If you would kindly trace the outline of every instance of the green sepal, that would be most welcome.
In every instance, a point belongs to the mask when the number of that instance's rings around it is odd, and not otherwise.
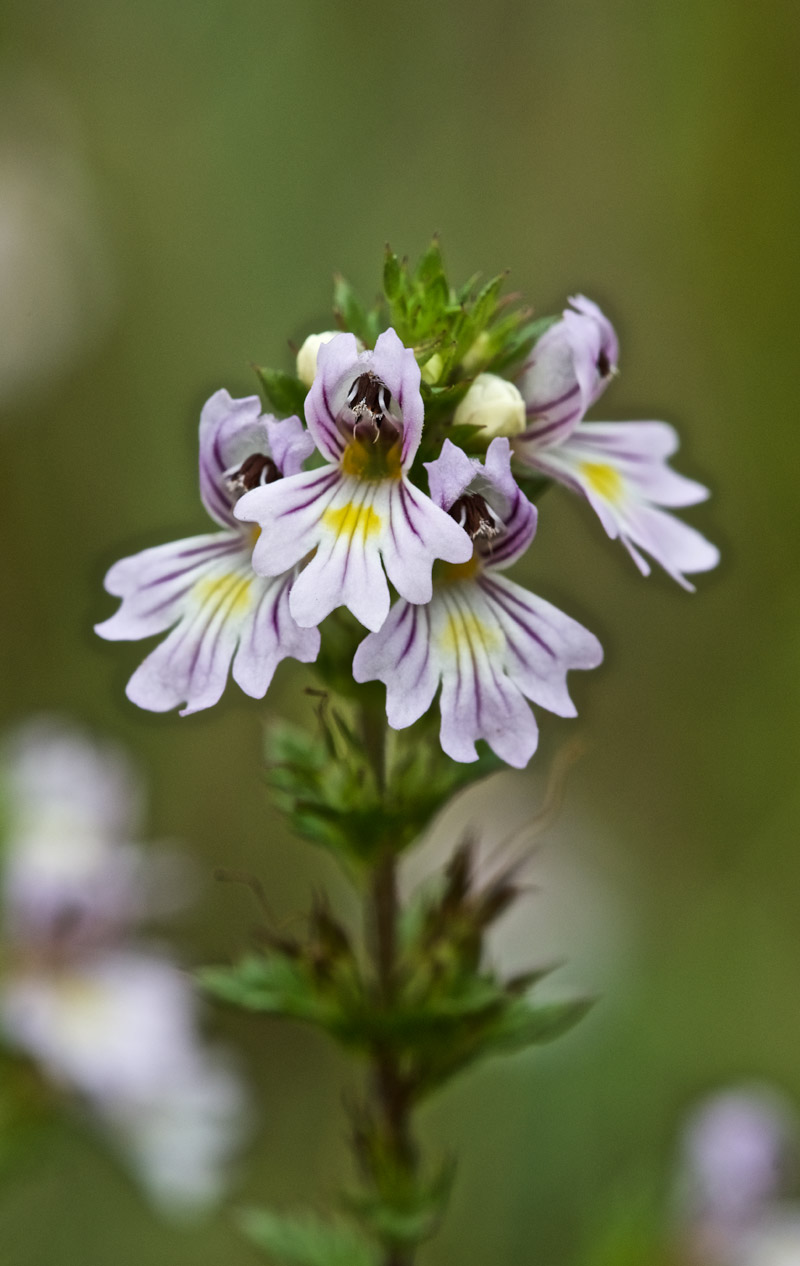
[[[400,292],[402,284],[402,279],[400,263],[396,255],[387,244],[385,255],[383,275],[383,286],[385,297],[390,304],[396,299]]]
[[[527,322],[502,331],[496,347],[487,363],[487,368],[493,373],[501,373],[514,364],[526,359],[535,345],[545,332],[562,318],[557,315],[550,315]]]
[[[445,272],[438,237],[434,236],[429,247],[421,257],[417,266],[415,277],[416,285],[427,297],[430,309],[440,312],[447,307],[451,300],[450,291]]]
[[[285,417],[296,415],[304,419],[304,403],[309,389],[296,377],[281,371],[255,366],[255,371],[259,379],[267,404],[273,408],[278,415]]]
[[[276,1262],[289,1266],[379,1266],[381,1258],[378,1247],[356,1229],[343,1221],[323,1220],[313,1214],[283,1215],[260,1209],[246,1209],[239,1214],[238,1222],[245,1235]]]
[[[354,334],[367,346],[373,345],[381,328],[380,315],[377,308],[368,311],[360,300],[351,284],[342,276],[338,274],[334,278],[334,293],[333,304],[335,320],[340,329]]]
[[[480,1060],[491,1056],[518,1053],[532,1046],[544,1044],[564,1034],[581,1020],[593,1004],[593,999],[580,998],[570,1000],[536,1004],[522,998],[494,1010],[487,1008],[482,1015],[476,1015],[471,1026],[462,1028],[460,1035],[446,1047],[440,1042],[438,1052],[428,1061],[417,1087],[418,1098],[427,1095]]]
[[[319,732],[312,736],[299,727],[284,723],[274,726],[267,735],[268,779],[277,807],[285,814],[296,833],[311,842],[326,847],[350,865],[368,862],[383,851],[401,852],[410,845],[457,790],[505,766],[488,748],[475,763],[463,764],[449,760],[440,749],[427,718],[394,738],[387,791],[378,788],[371,756],[354,725],[338,706],[328,707],[325,697],[318,710]],[[382,687],[373,683],[358,687],[359,699],[380,716],[383,712]]]

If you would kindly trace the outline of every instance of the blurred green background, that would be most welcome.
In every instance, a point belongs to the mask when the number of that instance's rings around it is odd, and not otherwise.
[[[303,671],[284,670],[264,706],[230,688],[221,707],[185,720],[139,714],[122,693],[143,648],[103,644],[90,629],[114,607],[100,586],[106,566],[134,549],[206,529],[194,478],[198,408],[216,387],[251,394],[250,361],[291,367],[287,340],[329,325],[330,274],[339,268],[368,296],[377,289],[384,241],[415,256],[438,229],[453,278],[511,268],[511,282],[544,314],[579,289],[602,303],[620,331],[623,369],[594,418],[668,418],[683,434],[680,469],[712,484],[714,499],[686,516],[724,548],[724,564],[689,597],[662,576],[642,580],[620,547],[607,542],[589,510],[558,489],[547,495],[525,579],[600,635],[608,653],[603,669],[574,682],[580,722],[543,721],[543,747],[528,774],[505,776],[461,808],[495,838],[536,810],[549,757],[576,729],[590,745],[542,858],[546,876],[516,925],[516,946],[550,958],[548,934],[573,961],[570,978],[604,995],[581,1029],[541,1054],[493,1065],[457,1084],[423,1119],[426,1139],[461,1156],[451,1214],[426,1264],[573,1261],[623,1193],[666,1172],[682,1112],[695,1096],[734,1077],[766,1076],[800,1099],[800,852],[797,837],[799,553],[795,403],[800,10],[789,0],[762,9],[740,0],[638,0],[382,6],[261,0],[3,0],[0,58],[0,346],[3,713],[9,725],[33,711],[63,712],[127,742],[152,783],[150,834],[190,842],[207,874],[219,862],[259,872],[277,909],[290,915],[331,872],[326,860],[289,840],[267,806],[258,774],[264,715],[302,710]],[[259,1260],[222,1214],[195,1231],[161,1227],[90,1137],[68,1126],[0,1194],[0,1241],[8,1266],[235,1266]],[[279,1206],[326,1198],[345,1162],[340,1093],[353,1071],[309,1032],[221,1014],[212,1023],[238,1045],[258,1093],[260,1125],[235,1197]],[[208,882],[201,904],[177,931],[187,963],[225,958],[244,946],[256,913],[242,892]]]

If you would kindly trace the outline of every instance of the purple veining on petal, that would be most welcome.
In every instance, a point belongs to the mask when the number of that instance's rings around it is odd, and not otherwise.
[[[398,484],[400,501],[404,516],[408,526],[415,537],[422,543],[423,539],[418,530],[410,513],[406,504],[406,499],[417,509],[416,504],[413,487],[404,477]]]
[[[517,625],[540,646],[542,650],[554,660],[558,659],[555,650],[508,604],[513,603],[530,617],[530,612],[523,602],[514,595],[496,584],[489,576],[484,575],[479,578],[477,582],[482,589],[486,592],[492,601],[496,602]]]
[[[327,416],[328,420],[324,425],[327,437],[332,444],[332,447],[341,455],[344,449],[343,439],[338,430],[329,395],[326,381],[323,378],[321,382],[321,391],[323,403]]]
[[[324,495],[334,485],[340,483],[340,472],[336,469],[327,468],[324,475],[313,484],[306,485],[306,490],[312,493],[305,502],[295,504],[278,514],[276,518],[287,518],[307,508]]]
[[[538,401],[529,403],[526,408],[526,412],[530,414],[542,414],[564,403],[581,390],[579,386],[576,382],[573,386],[561,395],[548,401],[542,402]]]
[[[544,437],[567,427],[582,416],[582,411],[580,407],[568,412],[555,420],[537,425],[533,425],[528,427],[521,438],[529,438],[541,441]]]
[[[204,555],[184,568],[178,569],[165,575],[161,575],[141,585],[142,591],[162,585],[203,567],[207,562],[216,562],[227,554],[236,554],[242,551],[242,538],[237,534],[237,539],[217,545],[202,547],[176,555],[179,558],[189,558],[196,555]]]

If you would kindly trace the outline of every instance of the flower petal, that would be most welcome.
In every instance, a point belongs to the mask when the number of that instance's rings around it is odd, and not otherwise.
[[[300,562],[318,544],[320,520],[336,494],[343,478],[337,466],[327,465],[320,468],[295,475],[255,489],[247,493],[236,503],[235,514],[238,519],[259,524],[261,529],[253,553],[253,566],[260,575],[277,576]]]
[[[527,698],[557,715],[567,717],[576,715],[576,710],[567,690],[566,675],[570,669],[592,670],[602,662],[603,650],[597,638],[579,623],[548,602],[506,578],[486,571],[478,582],[505,634],[506,644],[505,666],[508,674]]]
[[[600,519],[608,535],[623,542],[641,572],[647,576],[650,569],[639,550],[647,551],[683,588],[692,589],[684,574],[712,569],[719,561],[719,550],[694,529],[657,508],[662,505],[670,507],[694,504],[708,496],[708,489],[668,468],[665,460],[677,447],[676,433],[667,424],[655,422],[582,423],[564,444],[542,448],[526,445],[514,449],[519,459],[554,478],[587,498]]]
[[[258,522],[262,529],[253,553],[253,566],[261,575],[279,574],[316,550],[294,584],[289,604],[294,619],[303,627],[315,626],[335,608],[345,604],[367,628],[379,629],[389,610],[389,591],[380,558],[397,590],[412,602],[426,601],[431,595],[431,568],[436,558],[463,563],[473,551],[466,533],[405,479],[364,480],[328,466],[256,489],[244,496],[235,508],[238,517]]]
[[[298,472],[314,448],[314,439],[296,415],[279,421],[272,415],[262,415],[260,399],[256,396],[234,400],[226,390],[219,390],[207,401],[201,413],[199,440],[199,461],[201,497],[209,514],[224,526],[235,526],[231,495],[225,485],[226,476],[241,465],[247,458],[256,453],[271,457],[282,475],[292,475]]]
[[[342,390],[346,380],[348,386],[358,374],[359,351],[355,335],[343,332],[321,346],[318,351],[316,375],[305,401],[305,414],[309,429],[320,452],[331,462],[339,462],[346,443],[335,421],[344,403],[346,392]]]
[[[614,328],[596,304],[581,295],[570,298],[573,309],[565,309],[561,319],[551,326],[536,343],[523,370],[519,386],[526,403],[526,412],[530,422],[524,437],[538,446],[563,443],[579,423],[588,409],[603,392],[617,364],[619,348]]]
[[[427,472],[431,500],[441,509],[448,511],[463,494],[482,469],[478,459],[471,459],[458,447],[446,438],[443,443],[439,456],[433,461],[423,463]]]
[[[389,530],[380,544],[388,576],[400,595],[413,603],[429,602],[432,594],[432,568],[434,560],[439,559],[455,564],[468,562],[472,555],[473,546],[466,532],[447,514],[404,478],[390,485]]]
[[[564,681],[569,669],[596,667],[603,655],[595,637],[557,609],[505,579],[485,572],[479,579],[438,586],[430,603],[416,608],[401,600],[395,604],[384,626],[364,639],[356,653],[352,670],[357,681],[380,680],[386,684],[388,724],[397,729],[410,725],[428,710],[441,680],[441,741],[444,751],[457,761],[477,760],[475,741],[485,739],[501,759],[516,767],[524,767],[537,747],[538,728],[526,700],[531,699],[564,717],[576,713]]]
[[[295,415],[282,419],[278,419],[266,414],[263,420],[269,444],[268,450],[282,476],[291,476],[300,472],[304,463],[311,455],[315,448],[313,436],[304,426],[300,418]]]
[[[531,543],[536,531],[537,509],[520,490],[511,472],[511,450],[508,437],[497,437],[489,444],[484,465],[478,459],[470,459],[448,439],[444,441],[440,455],[434,462],[425,463],[432,499],[445,510],[450,510],[457,500],[467,492],[480,494],[495,512],[502,526],[500,534],[485,542],[476,542],[476,549],[486,565],[499,568],[508,567],[522,555]]]
[[[309,428],[321,452],[332,462],[338,462],[344,453],[345,440],[337,424],[337,419],[345,404],[349,388],[359,375],[371,371],[386,384],[401,413],[403,426],[402,457],[403,469],[408,469],[419,446],[423,422],[424,408],[420,391],[420,372],[413,349],[405,348],[394,330],[390,328],[380,335],[373,351],[359,352],[355,337],[350,333],[338,335],[319,348],[316,376],[307,397],[305,408]]]
[[[211,568],[235,564],[243,550],[241,530],[234,532],[207,534],[148,549],[115,563],[105,577],[105,588],[111,594],[122,599],[122,605],[115,614],[94,628],[97,633],[108,640],[136,640],[162,632],[171,627],[182,613],[186,598],[196,583]]]
[[[402,729],[419,719],[430,707],[439,684],[440,675],[436,658],[433,652],[429,605],[417,605],[401,600],[396,602],[380,631],[369,634],[357,648],[353,663],[353,675],[357,682],[380,680],[387,684],[387,717],[391,728]]]
[[[126,689],[130,700],[150,711],[166,711],[185,703],[184,715],[215,704],[223,693],[234,654],[234,679],[253,697],[263,697],[279,660],[290,655],[306,663],[315,660],[320,643],[317,631],[297,628],[288,611],[291,572],[269,579],[254,574],[248,540],[237,532],[185,541],[147,551],[119,563],[109,572],[108,587],[124,600],[118,612],[98,628],[101,635],[113,639],[136,640],[172,628],[166,639],[150,653],[132,676]]]
[[[241,451],[241,459],[253,452],[266,451],[267,439],[261,416],[261,402],[257,396],[235,399],[223,388],[212,395],[202,409],[199,430],[199,470],[201,498],[208,514],[224,527],[234,526],[230,497],[224,490],[223,475],[234,463]]]
[[[290,613],[289,600],[294,573],[290,572],[281,577],[267,579],[254,578],[253,584],[254,592],[261,588],[261,596],[241,628],[238,647],[233,661],[232,676],[244,692],[254,698],[262,698],[266,693],[278,664],[282,659],[290,657],[302,663],[311,663],[316,660],[320,646],[320,634],[318,628],[302,628],[295,622]]]
[[[376,343],[371,366],[375,374],[385,382],[400,407],[403,423],[402,457],[404,470],[408,469],[419,447],[423,423],[424,407],[420,391],[421,373],[413,349],[405,347],[394,330],[390,327],[380,335]]]

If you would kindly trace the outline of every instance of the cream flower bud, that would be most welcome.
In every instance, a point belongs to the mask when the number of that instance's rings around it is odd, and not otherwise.
[[[296,362],[296,370],[297,376],[304,385],[310,389],[316,375],[318,353],[321,346],[331,341],[341,331],[326,331],[321,333],[309,335],[305,340],[297,355]],[[364,344],[356,339],[359,353],[364,350]]]
[[[525,430],[526,420],[525,403],[516,386],[507,380],[490,373],[480,373],[455,412],[454,421],[456,425],[466,424],[480,427],[483,438],[490,439],[500,436],[512,437],[520,434]]]

